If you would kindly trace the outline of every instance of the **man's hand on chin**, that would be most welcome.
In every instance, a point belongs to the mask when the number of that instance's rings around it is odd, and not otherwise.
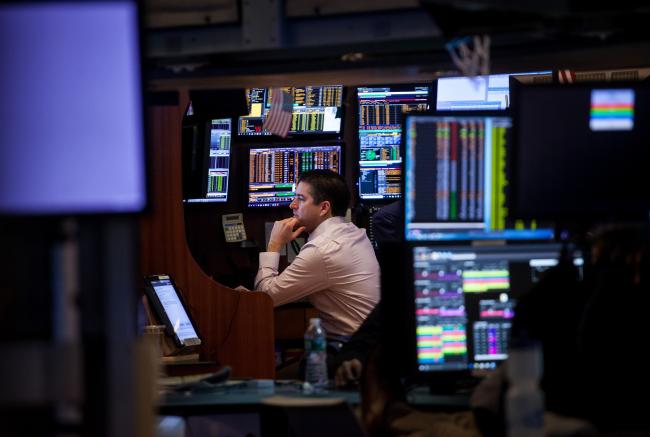
[[[273,227],[267,248],[267,251],[272,252],[280,252],[282,246],[292,241],[297,237],[305,230],[305,226],[300,226],[295,229],[298,224],[298,219],[293,217],[275,222]]]

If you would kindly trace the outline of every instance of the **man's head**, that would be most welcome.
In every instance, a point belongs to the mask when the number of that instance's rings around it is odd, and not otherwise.
[[[619,279],[622,285],[626,280],[638,285],[642,280],[647,283],[648,265],[650,258],[650,226],[645,223],[639,224],[619,223],[598,226],[591,231],[588,236],[591,243],[591,262],[602,271],[611,271],[615,270],[622,275]]]
[[[338,174],[329,170],[312,170],[303,173],[299,178],[296,189],[296,196],[290,206],[300,225],[305,226],[309,234],[322,222],[333,216],[344,216],[348,207],[350,196],[345,180]]]

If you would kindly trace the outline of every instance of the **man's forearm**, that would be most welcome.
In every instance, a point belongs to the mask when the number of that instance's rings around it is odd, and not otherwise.
[[[282,244],[279,243],[271,240],[268,244],[267,247],[267,251],[270,252],[281,252]]]
[[[257,274],[255,278],[254,288],[259,290],[264,288],[259,286],[266,280],[270,278],[276,277],[278,274],[279,252],[272,251],[268,250],[270,251],[260,253],[259,260],[259,268]]]

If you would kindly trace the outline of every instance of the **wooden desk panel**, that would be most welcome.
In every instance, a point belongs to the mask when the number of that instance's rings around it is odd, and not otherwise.
[[[296,305],[290,304],[275,308],[274,320],[275,332],[275,336],[276,340],[298,340],[302,341],[305,332],[308,327],[310,318],[318,317],[318,311],[313,307],[309,305]]]
[[[183,111],[187,103],[187,96],[185,92],[178,106],[160,106],[148,108],[148,137],[150,176],[150,211],[142,217],[140,229],[141,275],[166,273],[172,276],[188,304],[204,342],[201,350],[202,359],[230,365],[234,377],[274,378],[274,349],[273,302],[266,294],[236,291],[218,283],[203,272],[188,249],[185,233],[182,198],[181,141],[181,125]]]

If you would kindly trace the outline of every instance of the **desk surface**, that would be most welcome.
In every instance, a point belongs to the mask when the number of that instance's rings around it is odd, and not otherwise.
[[[262,401],[273,396],[284,396],[297,398],[312,399],[322,398],[329,399],[339,398],[348,403],[353,405],[361,403],[358,391],[341,391],[329,390],[306,392],[302,390],[302,384],[297,381],[265,381],[251,380],[249,381],[229,381],[224,384],[218,384],[211,387],[202,387],[192,391],[172,392],[165,393],[162,398],[160,404],[161,409],[167,410],[177,408],[185,409],[189,408],[213,406],[226,406],[230,407],[243,406],[254,406],[262,404]]]
[[[361,402],[358,391],[325,390],[316,392],[306,392],[302,390],[302,384],[297,381],[265,381],[251,380],[249,381],[229,381],[224,384],[219,384],[209,387],[201,387],[193,391],[173,392],[165,393],[160,400],[159,409],[162,414],[182,414],[190,412],[200,414],[204,411],[227,410],[253,410],[263,405],[264,401],[274,396],[282,396],[300,399],[311,400],[323,399],[324,401],[339,399],[350,405],[357,405]],[[428,388],[421,387],[409,392],[407,399],[411,405],[419,406],[461,409],[469,408],[469,395],[437,395],[429,393]]]

